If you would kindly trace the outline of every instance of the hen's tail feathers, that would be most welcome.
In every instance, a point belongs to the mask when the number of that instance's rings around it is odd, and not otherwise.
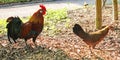
[[[75,24],[73,28],[73,32],[77,35],[79,35],[80,32],[84,32],[84,31],[80,25],[79,24]]]

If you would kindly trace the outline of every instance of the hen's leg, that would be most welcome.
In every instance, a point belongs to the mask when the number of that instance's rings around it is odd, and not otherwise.
[[[93,51],[92,53],[92,47],[90,45],[89,48],[92,55]]]
[[[96,45],[95,44],[92,48],[97,50],[101,50],[102,51],[100,48],[95,48]]]
[[[91,53],[90,54],[91,56],[96,55],[93,51],[93,50],[95,46],[89,46],[89,47]]]

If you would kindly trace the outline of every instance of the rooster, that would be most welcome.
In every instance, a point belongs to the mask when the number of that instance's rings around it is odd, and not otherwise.
[[[78,36],[83,39],[84,42],[88,45],[89,45],[90,51],[92,52],[91,48],[92,49],[94,49],[97,44],[103,40],[103,39],[107,34],[110,28],[112,28],[112,26],[106,26],[100,30],[96,31],[97,32],[86,33],[79,24],[75,24],[73,28],[73,32]]]
[[[37,37],[42,31],[44,24],[44,16],[42,16],[46,14],[46,7],[44,5],[40,4],[41,9],[37,10],[32,16],[29,20],[28,22],[24,23],[23,23],[19,17],[9,17],[7,20],[8,23],[6,27],[7,29],[7,34],[9,42],[11,43],[10,38],[11,37],[14,41],[16,44],[16,39],[21,38],[21,39],[25,39],[25,41],[26,45],[27,45],[26,41],[31,38],[32,38],[33,43],[34,43],[36,46],[35,41]]]

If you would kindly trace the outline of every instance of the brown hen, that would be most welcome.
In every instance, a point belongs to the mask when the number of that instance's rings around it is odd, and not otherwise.
[[[73,32],[78,36],[83,39],[84,42],[88,45],[89,45],[90,51],[92,47],[92,49],[94,49],[96,45],[102,41],[104,37],[108,34],[108,32],[111,27],[112,26],[106,26],[100,30],[94,32],[88,33],[85,32],[79,24],[75,24],[73,28]],[[92,52],[92,51],[91,50],[91,52]]]

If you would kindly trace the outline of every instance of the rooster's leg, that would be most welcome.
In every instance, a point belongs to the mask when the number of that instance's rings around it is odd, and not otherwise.
[[[12,42],[10,40],[10,36],[8,31],[7,33],[8,39],[11,44]]]
[[[25,39],[25,43],[27,47],[28,46],[27,41],[27,39]]]
[[[37,47],[37,43],[36,45],[35,41],[37,37],[33,37],[33,42],[35,46],[36,47]]]
[[[13,43],[10,41],[10,37],[8,35],[8,39],[10,43],[11,44]]]
[[[14,43],[17,43],[15,38],[14,40],[13,38]]]

